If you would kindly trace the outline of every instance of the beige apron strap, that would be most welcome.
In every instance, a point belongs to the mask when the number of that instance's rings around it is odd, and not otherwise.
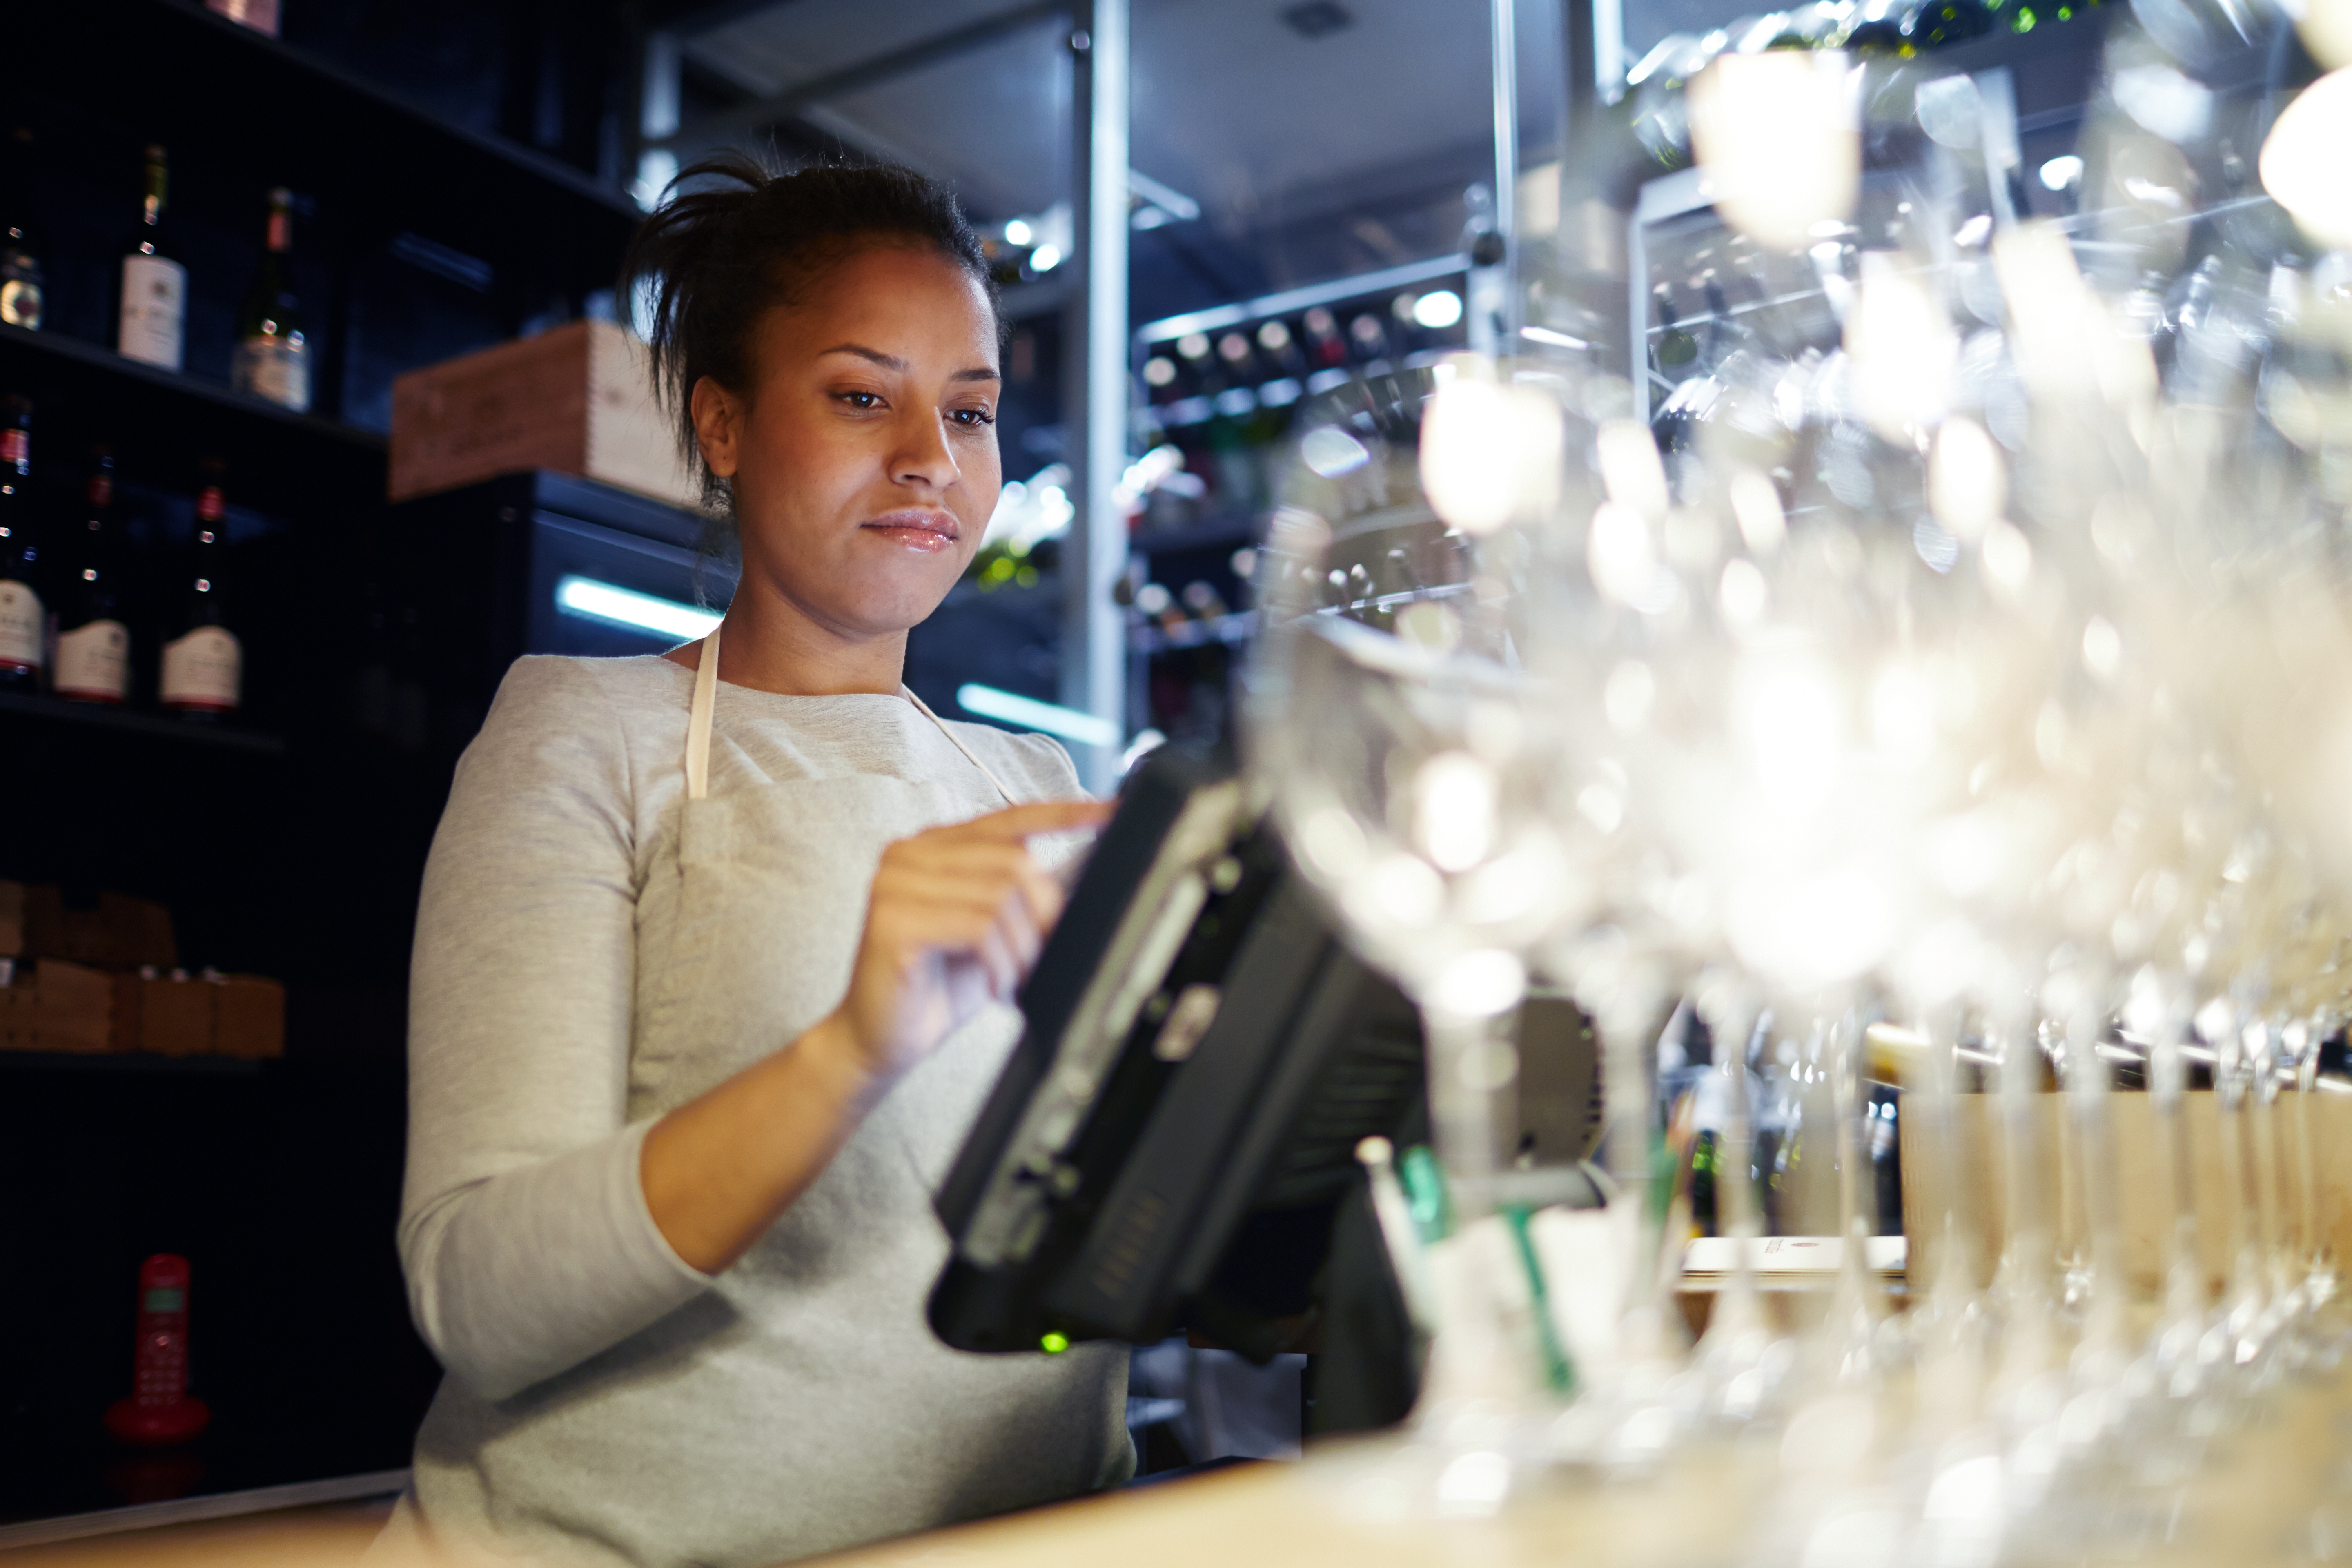
[[[1019,804],[1015,796],[973,752],[948,728],[911,689],[902,685],[902,692],[912,704],[939,728],[940,731],[983,775],[999,792],[1008,805]]]
[[[695,801],[708,797],[710,741],[720,642],[720,629],[715,626],[701,643],[690,710],[685,764],[688,798]]]

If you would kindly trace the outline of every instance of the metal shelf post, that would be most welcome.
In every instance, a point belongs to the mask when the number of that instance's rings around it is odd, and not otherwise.
[[[1073,7],[1073,192],[1076,284],[1066,311],[1066,415],[1076,517],[1066,542],[1062,570],[1066,598],[1060,688],[1064,705],[1109,721],[1126,734],[1126,641],[1123,612],[1110,595],[1126,564],[1126,525],[1115,491],[1127,463],[1129,379],[1129,47],[1128,0],[1082,0]],[[1103,793],[1115,784],[1121,746],[1074,748],[1082,779],[1089,789]]]

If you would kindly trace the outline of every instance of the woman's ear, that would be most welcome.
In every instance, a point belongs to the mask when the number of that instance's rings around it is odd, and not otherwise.
[[[710,376],[698,377],[690,394],[689,410],[702,455],[711,472],[721,479],[730,479],[736,474],[739,459],[738,447],[744,412],[740,399]]]

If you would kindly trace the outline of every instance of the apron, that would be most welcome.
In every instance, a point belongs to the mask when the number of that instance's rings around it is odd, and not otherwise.
[[[885,847],[915,832],[976,816],[971,784],[869,774],[733,784],[716,797],[709,791],[720,634],[715,628],[703,642],[689,710],[671,951],[639,970],[653,995],[642,1004],[630,1065],[631,1116],[660,1114],[782,1047],[822,1019],[845,993],[863,927],[872,877]],[[824,1211],[880,1197],[876,1184],[898,1186],[875,1163],[912,1160],[924,1207],[1019,1032],[1019,1016],[1009,1007],[987,1006],[965,1022],[894,1087],[835,1162],[757,1250],[791,1250],[793,1236],[848,1216]],[[907,702],[967,760],[1003,804],[1015,804],[1013,794],[913,692],[901,685]]]
[[[685,763],[689,801],[707,798],[711,720],[715,700],[721,627],[715,627],[702,642],[691,702]],[[993,786],[1008,806],[1018,804],[1010,790],[933,712],[912,689],[902,683],[900,693],[953,744]]]

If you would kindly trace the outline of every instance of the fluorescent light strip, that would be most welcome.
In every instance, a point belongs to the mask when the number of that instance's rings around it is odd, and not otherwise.
[[[958,704],[971,713],[1043,731],[1091,746],[1114,749],[1119,742],[1119,727],[1109,720],[976,683],[961,685],[956,695]]]
[[[720,622],[720,615],[678,602],[640,593],[575,574],[566,574],[559,580],[554,593],[558,606],[566,613],[643,631],[692,641],[703,637]]]
[[[1587,342],[1556,331],[1536,326],[1522,326],[1519,330],[1520,335],[1532,341],[1553,346],[1573,350],[1589,350],[1592,345]]]

